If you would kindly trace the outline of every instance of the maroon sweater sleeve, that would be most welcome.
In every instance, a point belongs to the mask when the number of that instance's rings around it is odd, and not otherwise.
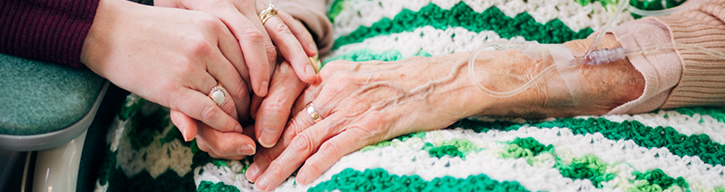
[[[58,63],[78,68],[84,66],[80,61],[81,50],[86,36],[92,24],[99,0],[0,0],[0,53],[18,56],[36,60]]]

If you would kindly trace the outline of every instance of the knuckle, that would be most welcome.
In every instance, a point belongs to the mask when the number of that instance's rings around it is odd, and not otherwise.
[[[274,27],[274,31],[276,31],[278,33],[287,34],[291,34],[291,32],[288,26],[283,22],[278,22]]]
[[[190,38],[186,44],[188,47],[188,51],[193,55],[207,55],[212,52],[213,48],[213,47],[210,42],[205,39],[201,37],[197,38]]]
[[[209,105],[204,107],[200,115],[201,115],[202,121],[209,121],[215,118],[219,113],[217,106]]]
[[[269,173],[273,177],[275,178],[286,177],[284,174],[283,166],[281,165],[279,161],[273,161],[265,172],[265,174]]]
[[[220,22],[219,18],[209,13],[202,12],[198,18],[198,21],[197,21],[201,26],[206,27],[208,28],[206,29],[217,29],[218,26],[219,28],[219,22]]]
[[[308,167],[306,168],[313,173],[322,173],[328,169],[326,167],[322,167],[321,163],[317,162],[314,163],[310,162],[311,163],[306,163],[304,164]],[[330,157],[325,157],[328,158]]]
[[[295,146],[301,153],[311,154],[314,150],[314,142],[310,136],[310,134],[306,134],[304,133],[296,136],[291,146]]]
[[[265,42],[264,47],[265,45],[265,49],[268,55],[268,58],[275,58],[277,57],[277,53],[276,48],[271,42]]]
[[[233,98],[238,98],[244,100],[248,100],[249,98],[249,94],[247,86],[245,82],[240,82],[240,84],[239,89],[236,90],[232,92],[230,92],[230,94],[232,97]]]
[[[335,157],[339,155],[340,151],[339,144],[338,144],[335,142],[324,142],[320,147],[319,151],[320,151],[327,157]]]
[[[189,57],[183,57],[174,62],[175,63],[175,67],[174,68],[179,72],[182,77],[187,77],[195,72],[196,72],[194,65]]]
[[[242,36],[243,36],[248,40],[258,42],[262,41],[264,39],[264,35],[263,32],[256,28],[252,26],[246,26],[248,27],[244,27],[242,31]]]
[[[285,109],[285,104],[284,106],[283,101],[275,100],[271,101],[273,102],[265,103],[264,108],[265,112],[277,117],[281,116],[285,114],[285,111],[289,111],[289,109]]]

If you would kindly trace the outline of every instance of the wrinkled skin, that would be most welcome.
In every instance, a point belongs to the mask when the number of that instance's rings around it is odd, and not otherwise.
[[[474,115],[519,116],[532,118],[568,116],[580,114],[604,114],[613,107],[634,99],[641,95],[644,85],[643,77],[626,60],[599,66],[579,66],[583,96],[578,104],[571,104],[571,97],[566,87],[556,86],[564,83],[557,72],[552,73],[523,93],[507,98],[493,98],[483,93],[471,81],[466,67],[470,52],[427,58],[416,57],[394,62],[358,62],[334,61],[327,64],[320,73],[320,81],[309,86],[295,104],[296,113],[288,123],[282,137],[274,147],[259,151],[255,156],[255,161],[247,171],[246,175],[260,190],[271,190],[285,180],[298,168],[297,183],[309,184],[343,156],[365,146],[408,133],[444,128],[461,118]],[[543,62],[535,63],[519,51],[506,50],[478,56],[475,63],[483,65],[478,69],[486,71],[486,78],[480,78],[480,82],[488,88],[500,91],[512,90],[526,82],[550,64]],[[325,118],[315,124],[303,108],[310,101],[315,104],[316,108]],[[565,45],[576,54],[582,54],[589,40],[572,41]],[[619,45],[610,35],[602,45],[613,47]]]

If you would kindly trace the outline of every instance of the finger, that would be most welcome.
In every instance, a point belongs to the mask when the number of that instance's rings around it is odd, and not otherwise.
[[[258,97],[260,96],[253,95],[252,98],[250,109],[250,113],[252,118],[256,120],[256,114],[258,113],[259,107],[260,107],[262,102],[265,99],[262,97]]]
[[[218,59],[220,60],[214,63],[219,65],[214,65],[222,67],[209,67],[207,70],[226,88],[234,102],[234,106],[236,106],[237,114],[233,116],[238,118],[239,122],[244,122],[248,121],[250,100],[251,83],[248,69],[243,57],[241,48],[237,40],[227,28],[224,28],[219,36],[218,44],[222,54],[227,60]],[[223,18],[236,18],[233,16],[223,16]]]
[[[229,11],[225,11],[227,12],[219,13],[220,20],[226,25],[221,25],[220,33],[218,43],[222,54],[226,57],[228,61],[232,63],[238,73],[238,76],[241,76],[244,82],[247,83],[247,88],[251,88],[249,73],[247,65],[244,58],[240,43],[234,35],[231,30],[232,26],[235,29],[240,28],[241,22],[245,22],[238,13],[235,14]]]
[[[239,116],[238,112],[240,109],[236,107],[238,103],[242,107],[241,111],[244,112],[248,110],[247,108],[249,104],[249,97],[247,94],[246,86],[241,77],[236,71],[233,66],[225,57],[221,52],[216,52],[216,60],[208,64],[207,71],[218,80],[223,89],[222,90],[225,96],[223,101],[218,105],[222,110],[236,120],[239,121]]]
[[[212,157],[219,158],[238,160],[255,153],[256,149],[254,141],[249,137],[241,133],[229,132],[221,132],[219,131],[204,125],[200,125],[199,133],[196,138],[201,150],[208,149],[208,151]],[[203,144],[204,148],[201,147]]]
[[[287,13],[283,10],[279,10],[278,13],[279,18],[289,27],[291,32],[297,39],[304,49],[308,57],[318,56],[318,49],[314,40],[311,34],[301,21],[296,19]]]
[[[249,113],[250,99],[249,89],[241,76],[236,71],[233,65],[222,58],[217,61],[217,65],[208,68],[209,73],[218,79],[219,83],[224,89],[226,97],[224,102],[220,106],[222,110],[240,122],[244,122],[248,120]]]
[[[322,86],[318,84],[313,84],[306,88],[304,93],[296,100],[295,108],[293,117],[291,117],[281,136],[273,147],[259,151],[255,156],[253,162],[246,173],[247,178],[253,181],[267,169],[268,165],[286,149],[290,144],[293,138],[298,134],[314,124],[314,123],[309,113],[304,110],[306,104],[318,95]],[[326,108],[323,106],[315,105],[318,111],[323,118],[330,114],[331,108]],[[322,101],[318,101],[318,103],[322,103]]]
[[[298,39],[294,36],[286,24],[282,21],[279,16],[269,18],[264,25],[271,38],[285,59],[290,62],[299,78],[303,81],[309,83],[316,81],[316,72]]]
[[[170,118],[173,124],[176,125],[177,129],[181,132],[182,136],[184,139],[184,141],[188,142],[192,140],[196,137],[198,126],[197,128],[196,120],[177,110],[170,109]]]
[[[283,182],[288,177],[313,153],[317,150],[321,143],[333,135],[337,133],[336,127],[337,127],[343,122],[342,119],[338,118],[333,114],[328,119],[321,121],[309,128],[310,130],[305,131],[295,136],[290,145],[273,161],[269,165],[262,175],[258,177],[255,186],[262,190],[270,190]]]
[[[274,50],[274,47],[268,37],[256,15],[250,19],[236,13],[236,16],[227,16],[221,17],[222,21],[226,24],[237,39],[244,55],[245,66],[236,66],[240,73],[240,74],[245,72],[249,74],[252,87],[256,95],[263,97],[267,94],[269,83],[273,70],[276,55]],[[248,72],[240,69],[248,68]]]
[[[281,137],[272,148],[262,150],[254,156],[254,162],[250,166],[246,173],[247,178],[254,182],[262,173],[266,171],[270,163],[278,157],[290,144],[293,139],[300,133],[314,124],[313,120],[305,110],[301,111],[297,112],[295,116],[291,118],[283,132]],[[328,113],[324,112],[327,110],[322,111],[318,110],[324,118]]]
[[[198,91],[196,91],[186,88],[180,88],[170,94],[169,98],[174,98],[169,101],[169,108],[180,111],[185,114],[206,124],[220,131],[241,132],[243,127],[231,116],[223,111],[212,99]]]
[[[344,129],[342,133],[336,135],[323,143],[319,148],[316,153],[306,160],[296,176],[297,183],[304,184],[309,184],[325,172],[341,158],[346,155],[356,150],[364,147],[370,144],[370,143],[364,140],[362,136],[367,134],[358,131],[362,129]]]
[[[279,65],[272,79],[272,83],[270,87],[270,91],[266,98],[263,100],[256,116],[257,118],[255,130],[260,145],[266,148],[269,148],[275,145],[286,124],[285,120],[289,118],[292,106],[297,98],[303,90],[306,84],[298,79],[289,63],[285,61]]]

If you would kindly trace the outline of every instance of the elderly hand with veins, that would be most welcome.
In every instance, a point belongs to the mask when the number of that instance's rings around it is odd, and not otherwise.
[[[273,148],[260,150],[255,156],[255,160],[245,174],[260,190],[270,190],[282,183],[298,168],[297,183],[309,184],[345,155],[366,146],[401,135],[421,131],[445,128],[461,118],[480,115],[501,116],[518,116],[532,118],[570,116],[582,114],[604,114],[613,108],[641,96],[644,86],[644,79],[628,61],[624,60],[598,66],[578,66],[583,95],[578,105],[552,105],[546,103],[561,103],[570,100],[569,91],[559,86],[546,87],[548,82],[557,85],[565,84],[557,72],[553,72],[524,92],[509,98],[495,98],[487,95],[471,82],[466,67],[472,52],[464,52],[428,58],[416,57],[390,63],[374,61],[359,63],[355,62],[335,61],[328,63],[319,74],[321,80],[309,86],[295,104],[296,113],[289,122],[277,144]],[[488,54],[479,54],[475,62],[482,65],[479,69],[485,71],[485,77],[480,82],[493,91],[506,91],[519,87],[549,65],[539,62],[534,62],[518,50],[503,50]],[[591,40],[577,40],[564,44],[577,55],[583,55]],[[298,111],[311,101],[324,118],[315,124],[306,110]],[[612,35],[607,35],[602,45],[615,48],[618,44]]]

